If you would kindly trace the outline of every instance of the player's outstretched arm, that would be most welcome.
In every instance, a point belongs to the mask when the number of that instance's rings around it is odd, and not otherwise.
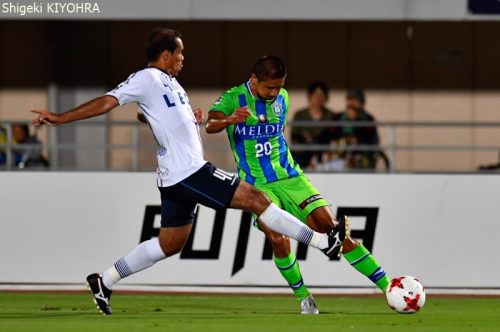
[[[215,133],[219,132],[223,130],[228,126],[232,124],[242,123],[245,122],[248,117],[251,114],[247,106],[236,109],[230,116],[225,115],[222,111],[213,111],[209,112],[208,119],[205,128],[207,133],[212,134],[210,133]]]
[[[56,126],[62,124],[98,116],[107,113],[118,105],[118,100],[114,97],[106,95],[94,99],[66,112],[59,114],[47,111],[48,110],[33,110],[31,111],[39,116],[31,122],[34,126],[46,125],[51,125]]]

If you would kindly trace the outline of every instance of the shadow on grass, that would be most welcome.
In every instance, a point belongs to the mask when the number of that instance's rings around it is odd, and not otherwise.
[[[321,311],[320,315],[342,315],[359,316],[391,316],[396,314],[393,312],[359,312],[351,311],[353,312],[339,311],[334,312],[326,311]]]
[[[280,317],[293,316],[297,316],[306,317],[310,316],[317,317],[316,315],[303,315],[298,312],[294,311],[261,312],[255,311],[209,311],[211,312],[203,311],[191,311],[187,312],[183,311],[168,311],[164,310],[160,312],[156,311],[146,312],[133,312],[121,311],[118,315],[130,315],[128,314],[137,315],[151,315],[173,316],[180,317],[184,316],[189,317],[194,316],[201,319],[208,319],[212,317],[217,319],[227,317],[229,318],[237,316],[276,316]],[[384,316],[394,316],[396,313],[388,312],[345,312],[321,311],[320,316],[342,316],[346,315],[351,316],[373,316],[377,317]]]
[[[56,313],[53,312],[49,313],[43,312],[38,313],[16,313],[4,314],[0,314],[0,319],[6,319],[4,320],[11,319],[45,319],[53,317],[81,317],[95,315],[94,313],[86,312],[70,312],[64,313],[60,312]]]

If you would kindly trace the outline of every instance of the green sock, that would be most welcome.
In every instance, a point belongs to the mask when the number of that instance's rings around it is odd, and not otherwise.
[[[289,284],[298,300],[302,300],[311,294],[310,293],[305,285],[300,271],[298,262],[293,252],[291,252],[288,257],[280,258],[274,257],[274,261],[280,272],[284,278]]]
[[[387,288],[390,283],[390,280],[383,269],[378,262],[360,242],[359,246],[350,252],[343,254],[344,258],[358,271],[369,278],[379,288],[385,293]]]

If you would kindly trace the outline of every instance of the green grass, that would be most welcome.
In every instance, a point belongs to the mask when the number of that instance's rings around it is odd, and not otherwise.
[[[209,296],[151,295],[128,295],[114,294],[112,301],[114,312],[113,316],[102,316],[97,312],[88,294],[60,294],[0,292],[0,332],[19,331],[67,331],[71,332],[84,331],[122,332],[135,331],[236,331],[282,331],[291,332],[296,331],[327,332],[340,331],[374,331],[378,332],[393,331],[500,331],[500,298],[438,298],[428,297],[426,305],[419,313],[412,315],[402,315],[391,312],[382,297],[348,297],[316,296],[316,301],[321,311],[319,316],[298,315],[298,305],[292,296]]]

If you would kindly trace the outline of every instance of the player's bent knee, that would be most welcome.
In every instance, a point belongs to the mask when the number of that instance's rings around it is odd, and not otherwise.
[[[337,222],[333,219],[326,219],[308,218],[307,223],[311,228],[318,232],[322,233],[326,233],[333,229],[337,224]]]
[[[327,233],[336,226],[338,222],[331,211],[329,207],[320,207],[315,210],[308,216],[307,221],[308,225],[316,231],[323,233]]]
[[[191,223],[183,226],[177,227],[171,227],[161,228],[160,232],[159,237],[160,246],[162,250],[167,257],[174,255],[180,252],[183,248],[186,243],[190,233],[192,227]]]
[[[245,182],[241,182],[235,194],[231,203],[231,207],[239,208],[253,212],[259,215],[268,207],[271,202],[269,198],[265,194],[249,184]]]
[[[250,193],[249,198],[253,203],[256,210],[256,212],[260,214],[262,212],[272,203],[266,194],[252,187]]]

